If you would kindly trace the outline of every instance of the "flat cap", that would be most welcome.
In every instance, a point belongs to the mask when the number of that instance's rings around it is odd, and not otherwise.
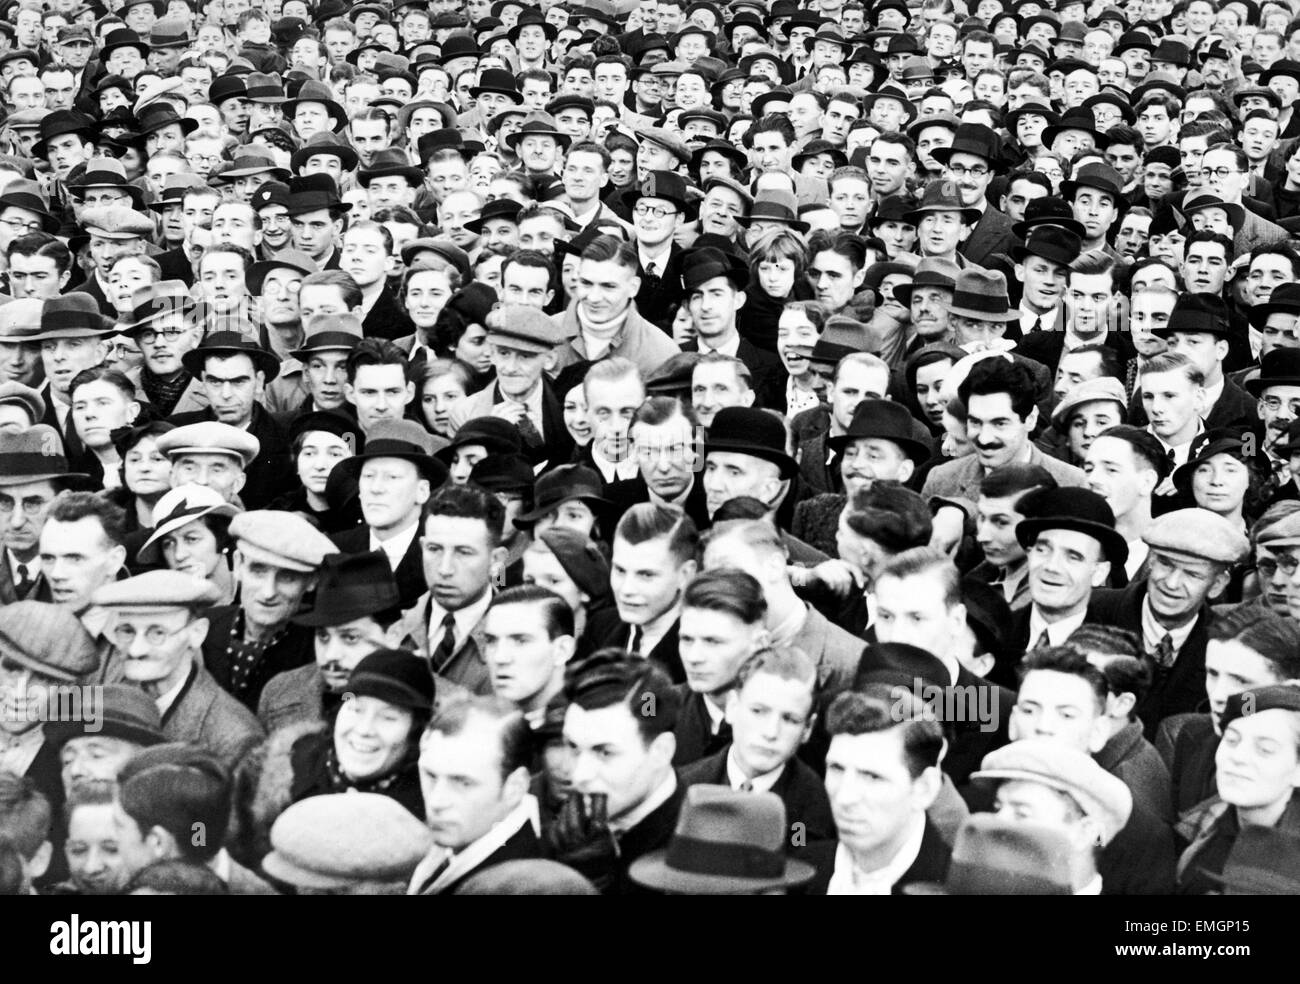
[[[99,687],[100,704],[99,713],[93,717],[83,714],[47,721],[43,729],[46,738],[58,749],[72,739],[101,735],[116,738],[142,746],[150,746],[163,743],[167,740],[161,729],[161,721],[156,701],[137,686],[126,684],[105,684]]]
[[[685,143],[670,131],[659,127],[646,127],[637,131],[637,135],[644,141],[648,141],[667,150],[684,163],[690,163],[692,153]]]
[[[176,428],[158,438],[157,447],[160,452],[171,457],[187,453],[227,454],[240,459],[245,468],[256,458],[260,451],[260,440],[246,431],[218,421],[205,421]]]
[[[1224,727],[1236,719],[1269,710],[1284,710],[1300,713],[1300,687],[1293,684],[1275,684],[1247,689],[1228,698],[1222,717],[1222,723]]]
[[[1256,540],[1257,544],[1271,548],[1300,545],[1300,512],[1293,512],[1274,522],[1258,533]]]
[[[45,402],[37,390],[15,381],[0,382],[0,405],[9,404],[20,406],[26,410],[33,424],[41,421],[44,415],[46,407]]]
[[[15,336],[25,336],[33,333],[33,328],[40,323],[43,301],[33,298],[26,298],[12,300],[0,306],[0,338]]]
[[[1100,401],[1110,401],[1118,403],[1122,409],[1127,410],[1127,398],[1122,381],[1114,377],[1103,376],[1081,382],[1072,387],[1066,392],[1052,412],[1052,421],[1059,430],[1067,427],[1075,409],[1088,403]]]
[[[499,307],[488,315],[486,326],[488,341],[534,353],[548,352],[565,339],[558,325],[538,307],[517,304]]]
[[[352,791],[308,797],[288,807],[274,822],[270,835],[272,850],[263,863],[264,870],[273,878],[301,887],[324,888],[346,887],[364,881],[408,881],[419,863],[433,847],[433,836],[428,827],[390,796]]]
[[[1224,517],[1203,508],[1185,508],[1166,513],[1156,518],[1144,533],[1142,539],[1151,548],[1231,565],[1244,557],[1249,549],[1249,542],[1243,533]]]
[[[98,669],[100,661],[94,642],[76,615],[68,608],[42,602],[23,600],[0,606],[0,657],[10,659],[43,676],[66,682],[72,682]]]
[[[147,217],[126,206],[120,205],[109,205],[85,209],[82,213],[82,225],[90,234],[112,239],[130,239],[152,236],[155,230],[152,221]]]
[[[125,609],[144,611],[182,608],[191,610],[210,607],[218,603],[222,594],[213,582],[171,570],[155,570],[122,580],[109,582],[95,591],[91,597],[92,604],[106,608]]]
[[[285,569],[307,573],[317,571],[326,555],[338,552],[338,548],[322,533],[299,514],[274,510],[256,510],[239,514],[231,521],[230,534],[236,541],[240,554],[247,560],[262,562]]]
[[[976,782],[1026,781],[1040,783],[1068,794],[1086,815],[1101,823],[1103,830],[1103,843],[1109,843],[1127,823],[1133,808],[1132,794],[1122,780],[1110,774],[1086,753],[1054,741],[1042,739],[1027,739],[1010,743],[984,757],[980,770],[971,775]]]

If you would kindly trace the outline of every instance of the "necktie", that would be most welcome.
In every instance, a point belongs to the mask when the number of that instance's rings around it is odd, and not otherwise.
[[[645,264],[645,273],[649,276],[657,276],[656,263],[652,261]]]
[[[20,600],[24,599],[31,588],[32,584],[32,580],[29,575],[28,567],[24,564],[17,564],[17,572],[18,580],[15,586],[16,594]]]
[[[1176,651],[1170,634],[1166,632],[1159,642],[1154,653],[1154,657],[1157,663],[1161,668],[1166,669],[1172,667],[1176,655]]]
[[[1034,647],[1036,649],[1046,648],[1052,645],[1049,635],[1048,630],[1044,629],[1040,635]]]
[[[1031,333],[1039,331],[1042,329],[1042,320],[1041,316],[1035,317],[1035,319],[1033,324],[1030,329]]]
[[[635,654],[640,654],[640,645],[642,637],[642,628],[639,626],[632,626],[628,646],[628,652]]]
[[[525,413],[515,423],[526,446],[533,449],[541,447],[544,441],[530,417]]]
[[[443,635],[433,656],[433,667],[435,672],[440,672],[450,660],[455,651],[455,628],[454,617],[453,613],[447,613],[442,621],[443,629]]]

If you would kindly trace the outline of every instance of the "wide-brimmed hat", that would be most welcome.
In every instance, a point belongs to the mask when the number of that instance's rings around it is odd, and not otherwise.
[[[136,210],[144,208],[144,195],[142,189],[128,183],[125,170],[120,162],[115,158],[98,157],[90,160],[81,175],[67,183],[67,187],[78,200],[84,200],[85,193],[92,188],[110,188],[126,193],[130,198]]]
[[[218,493],[209,487],[192,484],[185,484],[171,489],[162,496],[154,508],[155,525],[149,537],[137,552],[135,560],[144,565],[157,565],[162,563],[161,548],[162,539],[190,523],[209,515],[232,517],[241,511],[238,507],[228,502]]]
[[[520,33],[524,27],[533,26],[541,28],[548,42],[554,41],[558,33],[558,29],[547,21],[539,10],[535,8],[528,8],[520,14],[514,26],[508,30],[507,35],[512,44],[517,44]]]
[[[14,207],[33,213],[40,218],[44,232],[52,234],[57,233],[63,223],[50,212],[37,182],[24,179],[17,179],[9,182],[0,198],[0,210],[6,207]]]
[[[434,489],[448,480],[449,472],[445,464],[433,456],[433,439],[425,429],[413,421],[403,419],[378,421],[370,430],[363,451],[338,463],[334,470],[356,478],[367,460],[378,458],[396,458],[411,462]]]
[[[75,110],[55,110],[47,115],[41,122],[39,139],[32,145],[32,156],[37,157],[45,157],[47,152],[47,141],[59,136],[70,133],[78,134],[88,141],[97,138],[97,125],[92,117]]]
[[[481,234],[484,226],[488,221],[503,219],[517,224],[518,217],[523,208],[520,203],[512,199],[501,198],[487,202],[483,207],[478,218],[464,223],[464,228],[476,234]]]
[[[897,102],[902,107],[909,122],[916,119],[918,111],[916,106],[904,90],[891,84],[887,84],[877,91],[869,94],[861,101],[863,114],[869,115],[877,103],[883,100],[891,100]]]
[[[665,849],[650,853],[632,863],[628,873],[634,881],[661,892],[683,894],[756,894],[807,883],[816,870],[807,862],[787,858],[784,848],[787,833],[785,805],[779,796],[770,792],[745,792],[722,786],[699,784],[688,787],[672,838]]]
[[[611,504],[603,495],[603,487],[599,474],[592,469],[578,464],[568,464],[556,468],[537,478],[534,487],[534,508],[515,517],[515,525],[520,528],[527,528],[563,503],[576,499],[588,504],[597,512]]]
[[[1080,167],[1074,178],[1061,183],[1061,197],[1067,202],[1072,202],[1078,189],[1087,187],[1099,190],[1111,196],[1118,211],[1122,213],[1129,205],[1123,195],[1124,182],[1117,170],[1108,164],[1097,162],[1091,162]]]
[[[1152,330],[1152,334],[1164,338],[1176,332],[1211,334],[1218,338],[1231,339],[1233,331],[1228,310],[1220,295],[1201,292],[1191,292],[1179,295],[1167,322]]]
[[[893,289],[894,299],[906,307],[910,307],[912,293],[915,288],[929,286],[955,290],[957,280],[961,272],[960,267],[953,261],[939,257],[924,257],[916,266],[910,283],[897,285]]]
[[[954,153],[965,153],[981,157],[988,161],[992,170],[997,170],[1004,165],[1004,153],[1001,139],[993,129],[982,124],[970,123],[962,123],[955,132],[952,146],[933,149],[931,156],[940,163],[946,166]]]
[[[524,138],[530,136],[543,136],[552,138],[563,149],[567,149],[573,140],[569,135],[559,130],[553,117],[545,111],[534,111],[527,116],[517,131],[508,135],[505,141],[510,148],[517,151],[519,142]]]
[[[337,185],[331,175],[324,173],[315,173],[310,175],[294,176],[289,183],[289,199],[286,208],[289,215],[298,215],[320,210],[327,210],[333,213],[343,213],[351,210],[351,204],[343,201],[340,196]]]
[[[779,223],[799,233],[806,233],[810,227],[808,223],[798,218],[797,205],[792,206],[793,197],[779,192],[766,191],[758,193],[747,215],[737,217],[736,222],[747,229],[755,222]]]
[[[707,282],[719,277],[725,277],[738,290],[743,290],[748,283],[749,275],[748,266],[743,257],[711,247],[701,247],[687,252],[684,258],[683,289],[688,295]]]
[[[312,135],[303,145],[293,152],[290,162],[293,169],[298,172],[312,156],[330,155],[339,159],[343,172],[355,169],[359,161],[359,155],[346,139],[338,134],[330,131],[325,131]]]
[[[325,557],[320,568],[314,604],[311,610],[298,615],[292,621],[296,624],[313,628],[342,625],[360,618],[394,612],[400,607],[400,597],[394,574],[385,554],[379,550],[354,554],[333,554]]]
[[[774,463],[779,467],[781,479],[792,479],[798,472],[799,466],[786,451],[786,430],[779,418],[760,409],[748,407],[728,407],[718,411],[707,433],[703,450],[705,456],[715,451],[745,454]]]
[[[209,334],[199,346],[182,356],[183,367],[195,378],[201,378],[206,360],[210,355],[227,356],[242,354],[249,356],[256,370],[263,371],[267,384],[279,374],[280,359],[240,332],[232,331],[220,331]]]
[[[1010,306],[1005,276],[999,271],[992,271],[979,268],[969,268],[960,272],[955,284],[953,297],[949,314],[980,321],[1007,321],[1019,319],[1018,312]]]
[[[92,296],[83,292],[77,291],[45,299],[42,307],[39,325],[35,331],[19,336],[22,342],[37,343],[58,338],[102,338],[115,333],[114,323],[100,314],[98,305]]]
[[[644,179],[622,194],[622,200],[627,207],[632,208],[642,197],[663,199],[677,205],[679,210],[685,210],[688,203],[688,195],[686,181],[679,175],[666,171],[649,171]]]
[[[14,485],[40,481],[61,481],[87,478],[86,473],[70,472],[61,436],[54,428],[42,423],[37,423],[18,433],[0,430],[0,486]]]
[[[1104,498],[1091,490],[1074,487],[1035,490],[1021,499],[1018,508],[1024,518],[1016,527],[1015,532],[1019,543],[1027,550],[1034,543],[1039,533],[1046,530],[1063,529],[1083,533],[1096,539],[1101,546],[1104,558],[1114,565],[1122,565],[1128,557],[1128,545],[1122,534],[1116,531],[1114,514]]]
[[[196,312],[198,305],[190,293],[190,289],[183,281],[170,280],[139,288],[132,295],[133,309],[124,324],[119,325],[121,334],[132,336],[165,316],[176,315],[187,318]]]
[[[1259,375],[1255,378],[1245,381],[1244,387],[1252,396],[1260,397],[1265,389],[1275,385],[1300,386],[1300,349],[1279,346],[1263,356],[1260,363]],[[1300,293],[1300,285],[1283,285],[1275,289],[1273,299],[1285,287],[1292,287],[1296,293]]]
[[[368,187],[373,178],[395,176],[402,177],[413,187],[420,186],[425,176],[421,169],[410,164],[405,151],[395,147],[375,152],[369,167],[362,167],[358,174],[357,181],[363,187]]]
[[[917,466],[932,457],[931,448],[915,437],[912,426],[914,418],[902,404],[891,400],[879,399],[868,399],[861,402],[855,410],[850,424],[843,435],[829,437],[826,442],[828,447],[840,455],[852,442],[862,439],[880,439],[894,442]]]
[[[290,176],[288,170],[280,167],[267,155],[245,147],[235,157],[230,168],[221,172],[216,178],[220,182],[229,182],[239,178],[263,175],[269,180],[288,181]]]
[[[957,834],[949,866],[943,883],[921,882],[903,886],[903,893],[910,895],[1026,895],[1072,895],[1071,865],[1073,850],[1068,838],[1060,830],[1043,825],[1005,819],[989,814],[974,814],[963,823]]]
[[[295,98],[287,100],[281,106],[286,119],[292,119],[298,107],[305,103],[317,103],[324,106],[333,123],[332,129],[336,132],[341,131],[348,124],[348,117],[345,109],[333,97],[333,92],[326,83],[310,80],[303,83]]]
[[[921,202],[917,207],[904,215],[904,220],[916,226],[926,214],[934,212],[958,212],[964,225],[973,225],[980,220],[980,213],[978,209],[964,206],[954,182],[939,180],[931,183],[926,189]]]

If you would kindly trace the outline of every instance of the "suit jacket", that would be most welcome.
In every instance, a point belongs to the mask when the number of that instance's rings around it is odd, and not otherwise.
[[[169,741],[184,741],[200,746],[218,757],[226,766],[233,769],[246,752],[265,737],[262,727],[252,712],[220,687],[216,680],[201,664],[197,664],[179,695],[162,717],[162,729]]]
[[[202,384],[196,379],[192,378],[182,392],[175,406],[168,411],[164,408],[159,408],[161,412],[172,414],[186,413],[200,411],[208,407],[210,402]],[[142,381],[142,366],[137,366],[125,372],[128,378],[136,387],[136,399],[141,402],[150,402]]]
[[[451,895],[455,893],[469,878],[489,868],[509,861],[534,859],[543,857],[542,845],[533,828],[531,823],[526,822],[499,847],[479,864],[451,882],[436,889],[431,886],[419,894]]]
[[[927,816],[919,853],[915,861],[893,886],[891,894],[900,896],[905,886],[920,883],[942,883],[946,878],[951,857],[951,849],[943,840],[938,830]],[[816,873],[803,892],[808,895],[826,895],[834,871],[835,859],[838,847],[838,840],[813,844],[805,858],[815,864]]]
[[[1156,746],[1168,768],[1170,779],[1170,801],[1174,815],[1179,816],[1218,793],[1215,757],[1220,739],[1214,730],[1211,714],[1206,713],[1173,715],[1160,723]]]
[[[730,726],[725,720],[721,721],[717,734],[712,731],[712,720],[705,706],[705,698],[703,694],[692,692],[687,684],[680,684],[675,688],[681,699],[681,706],[674,731],[677,743],[672,765],[680,768],[715,754],[729,745],[732,737]]]
[[[985,266],[992,255],[999,253],[1008,253],[1013,245],[1018,241],[1012,230],[1013,223],[1008,216],[990,203],[985,209],[979,220],[958,252],[970,262],[980,266]]]
[[[633,505],[650,501],[648,485],[639,473],[635,478],[624,480],[617,480],[605,487],[605,495],[612,504],[608,514],[612,517],[619,517]],[[682,504],[682,508],[700,530],[707,529],[710,524],[706,495],[702,481],[693,479],[691,488]],[[594,468],[590,461],[588,445],[588,460],[582,463]]]
[[[256,711],[263,687],[278,673],[314,662],[314,635],[313,630],[290,623],[280,638],[265,650],[257,665],[253,668],[240,692],[235,694],[230,655],[228,651],[232,630],[241,612],[239,605],[216,606],[208,610],[209,630],[202,646],[202,662],[222,689],[236,698],[250,711]]]
[[[802,651],[817,665],[818,689],[822,703],[826,705],[837,695],[851,686],[864,649],[863,641],[839,625],[832,622],[816,609],[810,606],[802,627],[789,644]]]
[[[413,332],[413,325],[406,313],[401,307],[391,289],[386,284],[382,289],[374,304],[364,318],[362,325],[364,336],[393,340]]]
[[[638,823],[619,837],[619,856],[612,886],[604,893],[614,895],[645,894],[647,890],[637,885],[629,877],[628,870],[637,859],[649,853],[666,847],[675,829],[685,793],[685,787],[679,779],[672,795]]]
[[[1103,848],[1098,857],[1097,868],[1103,879],[1103,895],[1165,895],[1173,893],[1177,858],[1173,833],[1169,826],[1151,815],[1136,802],[1129,820],[1110,843]]]
[[[283,427],[258,403],[254,403],[248,432],[259,440],[260,446],[258,456],[245,468],[246,482],[239,495],[246,508],[250,510],[266,509],[272,501],[289,492],[296,486],[297,480],[291,456],[291,446]],[[200,411],[174,414],[169,420],[178,427],[194,423],[218,420],[215,413],[210,407]]]
[[[193,267],[189,258],[185,254],[182,246],[178,246],[153,257],[160,264],[163,280],[181,280],[188,286],[193,286],[195,279]]]
[[[927,500],[937,497],[950,500],[968,506],[968,514],[973,516],[974,509],[979,497],[979,487],[984,475],[977,456],[972,453],[942,465],[929,472],[921,494]],[[1086,477],[1080,469],[1047,455],[1031,444],[1029,464],[1040,465],[1054,476],[1060,486],[1086,487]]]
[[[636,311],[671,339],[671,318],[675,307],[680,304],[685,296],[682,281],[684,250],[674,242],[665,260],[661,260],[663,267],[654,274],[647,273],[638,261],[637,276],[641,278],[641,284],[635,299]]]
[[[116,319],[117,315],[116,308],[107,297],[95,274],[92,270],[77,288],[79,292],[87,293],[95,299],[101,313],[107,317]]]
[[[1261,245],[1270,245],[1288,240],[1290,235],[1286,230],[1247,206],[1244,210],[1244,221],[1234,240],[1234,255],[1244,255]]]
[[[441,691],[444,683],[454,689],[458,687],[479,695],[491,695],[492,689],[489,674],[482,655],[484,644],[484,627],[481,619],[472,629],[456,642],[456,647],[451,656],[442,667],[431,667]],[[399,647],[411,650],[431,664],[432,657],[428,645],[431,594],[427,591],[412,608],[406,611],[390,631],[391,636],[400,641]]]
[[[86,450],[84,444],[76,431],[73,415],[69,410],[66,420],[66,427],[61,426],[51,391],[51,384],[47,381],[40,389],[40,394],[45,404],[45,412],[41,422],[53,428],[63,438],[65,456],[69,461],[82,456]]]
[[[41,570],[39,556],[35,557],[29,566],[30,583],[25,593],[20,597],[6,553],[0,544],[0,606],[21,600],[51,601],[48,584]]]
[[[750,370],[752,386],[755,396],[755,407],[782,409],[785,401],[785,387],[788,375],[778,355],[759,348],[741,336],[737,349],[736,357]],[[682,352],[699,352],[698,342],[693,340],[682,345]]]
[[[1054,373],[1058,366],[1064,350],[1065,332],[1061,330],[1040,330],[1031,332],[1023,337],[1016,345],[1015,352],[1047,366]],[[1109,332],[1104,346],[1115,352],[1124,368],[1137,352],[1133,347],[1130,335],[1126,332]],[[1058,318],[1064,317],[1063,312]]]
[[[401,609],[406,610],[416,605],[428,589],[423,570],[420,540],[418,534],[411,542],[394,572],[397,584]],[[370,527],[362,526],[330,535],[340,552],[352,554],[370,551]]]
[[[1169,771],[1154,746],[1143,737],[1141,722],[1132,721],[1109,739],[1103,749],[1095,755],[1097,762],[1110,773],[1123,780],[1133,794],[1135,804],[1142,806],[1150,815],[1171,824],[1176,817],[1171,809],[1170,778]]]
[[[678,635],[680,620],[677,619],[649,654],[643,654],[658,664],[667,673],[674,684],[685,684],[686,676],[679,654],[678,643]],[[619,621],[616,628],[603,645],[626,649],[631,641],[631,626]]]
[[[315,662],[275,675],[264,688],[258,702],[257,717],[268,734],[292,724],[320,722],[323,718],[323,703],[325,691],[325,684],[318,665]]]
[[[796,857],[803,856],[812,843],[836,838],[836,830],[823,780],[811,769],[796,757],[787,762],[771,791],[781,798],[786,808],[787,825],[805,836],[787,838],[786,853]],[[719,751],[682,768],[678,776],[685,787],[698,784],[731,785],[726,766],[730,749],[730,744]]]
[[[1151,688],[1134,710],[1143,723],[1145,736],[1149,740],[1154,737],[1160,721],[1173,714],[1196,711],[1207,696],[1205,686],[1205,656],[1209,626],[1214,616],[1208,607],[1203,607],[1198,615],[1194,628],[1176,655],[1172,667],[1166,670],[1157,667]],[[1093,591],[1088,610],[1088,620],[1127,629],[1142,637],[1141,610],[1147,587],[1146,581],[1138,581],[1123,589],[1097,589]]]
[[[541,400],[542,434],[543,444],[537,447],[524,447],[530,461],[535,465],[546,463],[551,467],[568,462],[574,451],[574,442],[564,423],[562,398],[557,397],[554,387],[543,377]],[[452,426],[457,429],[470,419],[491,415],[493,406],[503,401],[496,382],[456,402],[449,415]]]

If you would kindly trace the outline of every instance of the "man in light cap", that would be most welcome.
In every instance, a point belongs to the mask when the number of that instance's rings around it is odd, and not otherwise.
[[[17,382],[40,388],[42,368],[41,345],[27,339],[31,325],[39,323],[42,302],[34,298],[19,297],[0,306],[0,381]],[[11,284],[16,280],[11,273]]]
[[[1211,620],[1209,602],[1226,588],[1231,567],[1245,556],[1250,546],[1243,533],[1225,518],[1201,508],[1187,508],[1167,513],[1155,519],[1142,536],[1149,549],[1147,578],[1122,589],[1096,590],[1089,607],[1088,620],[1133,631],[1142,640],[1143,650],[1155,663],[1153,684],[1134,712],[1143,722],[1148,740],[1154,737],[1160,720],[1173,714],[1196,711],[1206,699],[1205,658]]]
[[[1073,893],[1077,895],[1100,895],[1104,889],[1098,867],[1099,848],[1107,846],[1126,825],[1133,810],[1132,796],[1123,781],[1111,775],[1085,753],[1053,741],[1028,739],[1010,743],[985,757],[981,769],[972,776],[973,781],[987,783],[995,788],[994,811],[1005,820],[1034,823],[1065,832],[1072,846],[1071,864]]]
[[[108,676],[140,688],[155,701],[166,740],[188,742],[209,751],[230,768],[264,735],[254,715],[221,687],[198,658],[209,629],[208,612],[221,593],[210,581],[178,576],[173,571],[154,571],[103,586],[92,597],[93,603],[115,614],[112,636],[116,645]]]
[[[171,482],[173,487],[185,484],[196,484],[214,489],[228,502],[240,504],[240,494],[247,480],[246,470],[257,454],[260,446],[256,438],[245,431],[213,420],[175,428],[158,438],[157,450],[172,459]]]
[[[525,453],[534,465],[567,462],[573,451],[573,442],[564,424],[562,394],[557,396],[545,374],[556,366],[555,348],[565,340],[558,324],[540,310],[529,305],[508,305],[492,311],[487,320],[487,339],[496,376],[495,383],[454,404],[450,413],[451,425],[457,429],[467,420],[482,416],[497,416],[512,421],[518,428],[523,439]]]
[[[107,280],[108,272],[115,260],[122,256],[145,254],[147,240],[155,233],[153,221],[126,205],[115,204],[84,209],[81,213],[81,221],[90,238],[89,253],[94,269],[84,286],[84,291],[92,296],[105,316],[116,317],[116,310],[110,299],[110,290]]]
[[[306,394],[303,366],[291,353],[304,343],[304,328],[299,301],[303,278],[318,271],[315,262],[303,252],[287,249],[249,267],[245,273],[246,286],[251,297],[260,299],[260,309],[270,351],[281,360],[276,377],[265,384],[263,400],[267,409],[273,413],[295,408]]]
[[[222,687],[251,710],[256,709],[263,686],[276,674],[313,661],[312,629],[292,624],[306,594],[315,588],[318,572],[325,556],[337,551],[329,539],[298,514],[265,510],[242,513],[231,520],[230,533],[236,544],[234,575],[240,587],[240,603],[209,609],[209,630],[202,643],[203,661]]]

